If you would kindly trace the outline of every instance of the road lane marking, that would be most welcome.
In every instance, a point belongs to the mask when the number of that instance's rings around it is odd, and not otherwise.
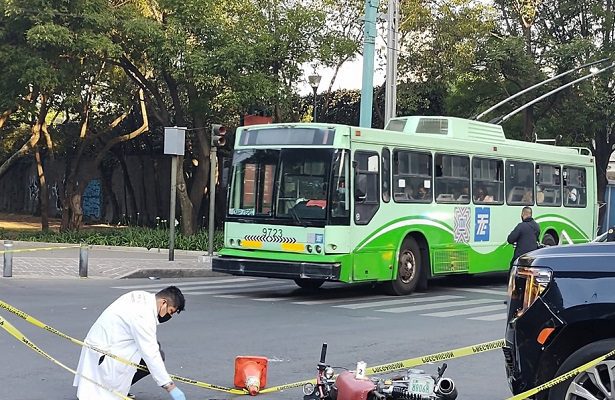
[[[434,309],[438,309],[454,307],[461,306],[467,306],[471,305],[501,302],[501,299],[476,299],[472,300],[458,301],[448,302],[427,304],[404,307],[400,307],[384,309],[379,309],[375,311],[390,313],[401,313]]]
[[[469,292],[476,293],[487,294],[503,296],[507,296],[508,294],[506,289],[498,290],[489,289],[475,288],[454,288],[454,290]]]
[[[248,281],[253,281],[253,278],[232,278],[230,279],[210,280],[204,281],[186,282],[176,283],[174,284],[170,283],[166,283],[147,285],[116,286],[111,287],[117,289],[155,289],[157,288],[162,289],[173,285],[181,288],[186,286],[205,285],[213,285],[223,283],[243,282]]]
[[[454,299],[458,299],[463,298],[462,296],[446,295],[441,296],[421,297],[403,299],[380,301],[364,303],[360,303],[332,306],[334,307],[352,309],[359,309],[376,307],[394,305],[405,304],[409,304],[433,301],[444,301]]]
[[[476,314],[495,311],[504,309],[507,307],[503,304],[495,304],[497,305],[492,305],[477,307],[456,310],[450,311],[445,311],[432,313],[420,314],[424,316],[441,317],[448,317],[466,315],[472,314]]]
[[[502,313],[500,314],[496,314],[467,318],[471,320],[486,321],[498,321],[505,320],[507,319],[507,315],[506,313]]]

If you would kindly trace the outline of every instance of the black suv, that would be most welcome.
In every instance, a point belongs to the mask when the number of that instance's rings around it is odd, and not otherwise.
[[[511,272],[509,283],[509,308],[504,351],[508,380],[512,391],[516,394],[532,388],[615,349],[615,243],[590,243],[577,245],[549,247],[530,252],[517,260]],[[535,399],[562,400],[593,399],[613,399],[615,395],[615,360],[606,360],[593,368],[549,390],[538,394]]]

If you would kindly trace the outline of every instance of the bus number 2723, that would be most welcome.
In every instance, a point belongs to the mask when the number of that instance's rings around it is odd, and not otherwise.
[[[270,228],[263,228],[263,230],[262,231],[266,238],[267,237],[282,237],[282,229]]]

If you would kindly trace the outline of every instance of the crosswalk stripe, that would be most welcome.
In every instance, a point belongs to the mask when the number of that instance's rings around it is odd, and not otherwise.
[[[234,299],[239,298],[243,298],[247,296],[239,295],[214,295],[213,297],[221,298]]]
[[[494,314],[476,317],[467,318],[471,320],[488,321],[498,321],[507,319],[507,315],[506,313],[502,313],[500,314]]]
[[[210,280],[204,281],[186,282],[176,283],[173,285],[180,288],[188,286],[203,285],[213,285],[223,283],[243,282],[248,281],[253,281],[253,278],[229,278],[231,279]],[[121,286],[117,286],[111,287],[117,289],[155,289],[157,288],[162,289],[172,285],[173,284],[167,283],[161,283],[163,284],[141,285]]]
[[[488,294],[493,295],[508,296],[508,294],[506,289],[498,290],[491,289],[473,288],[455,288],[454,290],[469,292],[475,293]]]
[[[293,304],[308,305],[333,304],[345,302],[355,300],[354,298],[350,299],[351,298],[329,298],[331,299],[316,300],[294,301]],[[361,297],[360,300],[381,299],[387,297],[380,295],[371,296]]]
[[[334,307],[352,309],[358,309],[376,307],[393,305],[418,303],[432,301],[443,301],[447,300],[463,298],[462,296],[446,295],[441,296],[423,297],[410,298],[406,299],[391,300],[371,302],[340,305],[332,306]]]
[[[456,310],[422,314],[420,314],[424,316],[441,317],[448,317],[464,315],[475,314],[500,310],[507,308],[504,304],[495,304],[497,305],[492,305],[477,307]]]
[[[230,294],[237,293],[260,292],[266,290],[276,290],[286,289],[289,287],[280,287],[280,286],[270,282],[253,282],[255,283],[229,286],[194,288],[186,290],[182,290],[183,293],[188,294],[207,295]],[[258,286],[270,286],[268,287],[256,287]],[[272,284],[277,286],[271,286]]]
[[[266,298],[253,298],[252,300],[256,301],[265,302],[272,302],[279,301],[288,300],[288,298],[282,297],[270,297]]]
[[[449,302],[435,303],[419,305],[404,307],[400,307],[384,309],[379,309],[375,311],[390,313],[401,313],[434,309],[438,309],[454,307],[459,306],[466,306],[480,304],[500,302],[502,301],[499,299],[476,299],[472,300],[458,301]]]

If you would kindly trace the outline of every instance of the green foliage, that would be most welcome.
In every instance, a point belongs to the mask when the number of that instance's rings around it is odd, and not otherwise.
[[[127,227],[125,228],[96,230],[92,229],[78,231],[60,232],[40,232],[0,230],[0,238],[18,241],[27,241],[49,243],[59,243],[76,244],[85,243],[91,245],[140,247],[149,249],[158,248],[168,248],[169,231],[164,229],[154,229],[135,227]],[[202,230],[191,236],[187,236],[177,233],[175,241],[175,249],[181,250],[207,251],[208,246],[208,236],[206,231]],[[214,237],[214,250],[219,250],[223,245],[224,237],[222,231],[216,231]]]

